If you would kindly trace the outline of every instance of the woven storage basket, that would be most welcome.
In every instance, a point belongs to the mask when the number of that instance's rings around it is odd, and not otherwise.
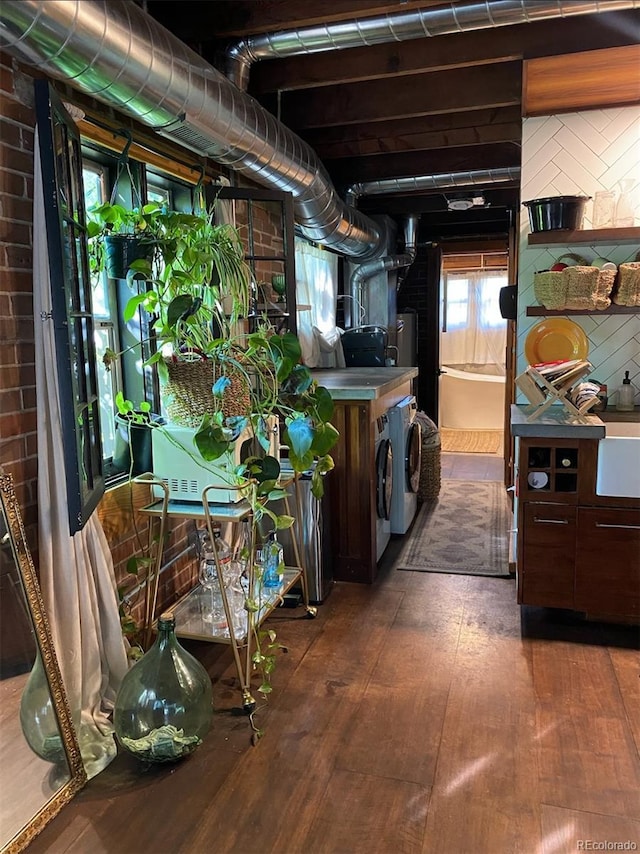
[[[566,304],[566,280],[563,275],[562,271],[544,271],[534,273],[534,294],[536,299],[539,304],[550,310],[560,310],[565,308]]]
[[[612,299],[615,304],[630,307],[640,307],[640,261],[624,263],[619,266],[618,276]]]
[[[221,374],[220,366],[213,361],[200,359],[188,361],[166,359],[169,378],[164,388],[167,395],[166,407],[170,419],[173,424],[184,427],[198,428],[205,414],[213,415],[220,407],[220,401],[213,398],[212,387]],[[248,414],[250,407],[250,398],[245,378],[237,372],[226,371],[231,382],[222,396],[222,410],[225,417]]]
[[[566,300],[564,308],[575,310],[601,310],[607,308],[611,302],[609,297],[615,280],[616,271],[602,270],[592,266],[572,266],[564,269],[561,273],[566,281]]]
[[[418,497],[421,502],[437,500],[441,487],[441,441],[439,431],[430,435],[424,436],[422,442],[421,467]]]

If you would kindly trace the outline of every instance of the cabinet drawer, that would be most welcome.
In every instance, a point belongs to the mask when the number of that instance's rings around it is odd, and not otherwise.
[[[518,582],[518,602],[526,604],[565,608],[574,608],[574,581],[577,508],[570,505],[527,502],[522,509],[520,535],[522,539],[520,571]]]
[[[580,508],[578,512],[578,532],[576,553],[575,592],[575,609],[595,614],[630,617],[640,617],[640,511],[636,510],[609,508]]]

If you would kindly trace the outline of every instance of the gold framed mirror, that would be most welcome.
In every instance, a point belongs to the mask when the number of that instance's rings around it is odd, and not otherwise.
[[[0,854],[14,854],[21,852],[86,782],[86,775],[64,689],[32,557],[26,542],[24,526],[16,498],[13,480],[0,466],[0,753],[2,759],[0,766]]]

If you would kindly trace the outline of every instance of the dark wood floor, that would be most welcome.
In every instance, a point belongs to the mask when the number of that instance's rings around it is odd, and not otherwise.
[[[315,621],[296,618],[297,611],[281,610],[270,620],[290,652],[279,659],[271,700],[257,717],[266,735],[252,748],[247,719],[232,712],[239,702],[229,648],[203,644],[189,646],[206,663],[214,683],[215,723],[203,746],[188,760],[170,769],[144,771],[127,757],[120,757],[77,796],[34,842],[29,852],[146,853],[291,854],[401,854],[566,854],[581,850],[581,842],[640,844],[640,664],[637,627],[586,624],[567,614],[532,608],[520,613],[513,580],[398,571],[392,566],[399,539],[387,549],[378,583],[373,586],[336,584]],[[501,479],[501,459],[496,473],[488,457],[447,454],[442,467],[448,477]]]

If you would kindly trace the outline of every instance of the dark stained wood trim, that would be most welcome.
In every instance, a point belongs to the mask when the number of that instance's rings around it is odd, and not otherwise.
[[[466,68],[439,72],[434,75],[417,74],[410,80],[404,80],[401,87],[392,79],[368,81],[338,87],[329,93],[322,87],[283,95],[281,117],[284,124],[297,131],[303,128],[342,125],[350,123],[397,119],[413,116],[510,106],[520,103],[521,87],[521,62],[510,62],[476,68]]]
[[[445,148],[423,152],[419,151],[364,157],[351,161],[343,160],[325,161],[325,165],[336,184],[346,186],[355,182],[370,181],[407,176],[415,176],[474,169],[485,169],[520,166],[520,147],[513,143],[497,143],[491,146]]]
[[[634,42],[634,26],[640,19],[636,11],[600,14],[594,27],[594,16],[572,17],[564,20],[542,21],[469,33],[414,39],[408,41],[328,52],[255,63],[252,69],[250,89],[255,96],[272,92],[278,92],[421,72],[434,72],[447,69],[520,59],[620,46]]]
[[[480,113],[486,115],[488,111],[474,111],[470,113],[456,113],[446,117],[456,118],[458,126],[445,130],[431,130],[428,120],[441,117],[424,116],[389,122],[377,122],[354,126],[349,124],[341,128],[328,128],[305,133],[305,139],[322,159],[333,159],[409,151],[511,142],[520,143],[522,132],[521,118],[510,122],[482,124],[469,118]],[[332,131],[336,140],[323,142],[322,138],[325,131]],[[511,111],[518,108],[506,107],[491,112]]]
[[[584,109],[603,108],[618,105],[631,105],[640,103],[640,45],[629,45],[622,47],[591,51],[567,56],[558,56],[529,60],[524,63],[522,104],[523,116],[547,115]]]

